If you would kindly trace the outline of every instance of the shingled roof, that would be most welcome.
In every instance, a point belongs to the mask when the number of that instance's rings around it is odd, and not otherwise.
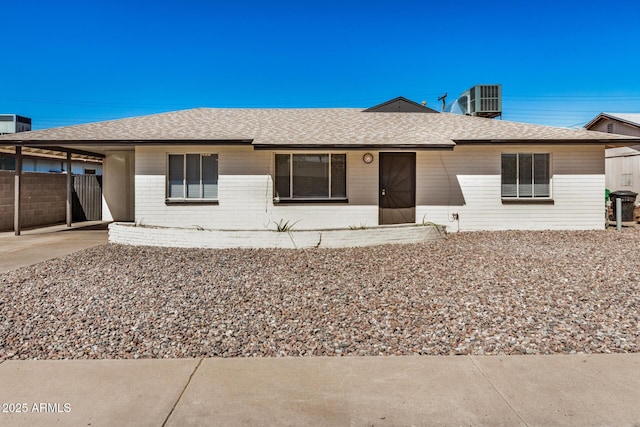
[[[119,144],[143,145],[192,143],[207,144],[251,144],[256,148],[311,148],[315,147],[368,148],[450,148],[457,144],[472,143],[511,143],[515,142],[534,143],[600,143],[625,145],[639,143],[640,139],[633,137],[480,118],[444,113],[436,114],[362,112],[362,109],[230,109],[199,108],[173,112],[0,136],[0,145],[64,145]]]

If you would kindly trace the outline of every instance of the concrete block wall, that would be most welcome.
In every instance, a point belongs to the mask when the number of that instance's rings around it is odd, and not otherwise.
[[[25,172],[22,176],[22,200],[21,204],[22,218],[22,228],[65,222],[66,218],[66,174],[38,173]],[[13,229],[14,217],[14,191],[15,175],[13,171],[0,171],[0,231],[8,231]]]
[[[0,171],[0,231],[4,231],[13,229],[14,198],[14,173],[11,171]]]

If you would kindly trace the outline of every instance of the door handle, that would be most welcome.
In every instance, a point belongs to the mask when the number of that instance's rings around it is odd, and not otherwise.
[[[384,196],[386,195],[386,190],[384,189],[381,190],[381,195]]]

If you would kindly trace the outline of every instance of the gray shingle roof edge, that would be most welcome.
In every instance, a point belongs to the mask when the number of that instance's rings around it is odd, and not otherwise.
[[[178,144],[250,144],[259,149],[283,147],[300,149],[321,147],[364,148],[449,148],[457,144],[516,143],[556,143],[639,144],[640,138],[606,133],[552,127],[443,113],[437,114],[403,113],[362,113],[362,109],[230,109],[199,108],[173,112],[0,136],[0,144],[28,145],[47,144],[128,144],[132,145],[155,144],[169,145]]]

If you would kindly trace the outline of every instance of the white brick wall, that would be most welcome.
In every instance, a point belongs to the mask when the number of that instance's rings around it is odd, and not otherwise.
[[[550,145],[541,147],[513,146],[457,146],[453,152],[419,152],[417,158],[417,221],[426,220],[447,225],[450,231],[522,229],[604,229],[604,148],[596,146],[579,146],[571,147]],[[552,171],[552,192],[553,204],[503,204],[501,198],[501,153],[534,152],[551,153]],[[451,221],[452,213],[459,213],[459,221]]]
[[[604,228],[604,148],[596,146],[537,146],[457,146],[454,151],[418,151],[416,178],[416,222],[428,221],[447,225],[449,230],[546,229],[595,229]],[[273,229],[280,220],[296,222],[295,230],[304,230],[378,225],[378,152],[372,152],[375,158],[372,164],[362,162],[363,151],[347,152],[347,178],[348,204],[273,204],[273,151],[256,151],[251,147],[194,147],[137,147],[135,157],[136,221],[144,225],[183,227],[198,227],[223,230],[256,230]],[[219,154],[219,203],[203,205],[165,205],[165,174],[167,153],[188,153],[210,152]],[[503,204],[500,195],[500,155],[504,152],[551,152],[553,179],[552,193],[554,204]],[[460,221],[450,221],[453,213],[459,213]]]
[[[423,241],[441,239],[445,236],[444,231],[431,226],[422,226],[410,225],[373,227],[369,229],[351,230],[347,229],[339,230],[306,231],[279,232],[268,230],[202,230],[171,228],[140,227],[124,223],[111,223],[109,227],[109,241],[113,243],[132,245],[178,247],[223,248],[278,248],[297,249],[318,247],[329,248],[368,246],[395,243],[415,243]]]
[[[275,222],[284,221],[296,222],[295,229],[347,228],[351,226],[378,225],[377,196],[377,166],[373,164],[367,165],[363,163],[359,152],[349,153],[347,157],[347,181],[349,204],[273,204],[273,182],[271,178],[274,153],[265,151],[255,151],[250,147],[183,147],[176,149],[169,147],[137,147],[136,152],[136,222],[146,225],[227,229],[275,229]],[[193,205],[165,204],[166,190],[165,170],[167,153],[179,153],[185,152],[200,153],[210,152],[219,154],[219,204]]]

